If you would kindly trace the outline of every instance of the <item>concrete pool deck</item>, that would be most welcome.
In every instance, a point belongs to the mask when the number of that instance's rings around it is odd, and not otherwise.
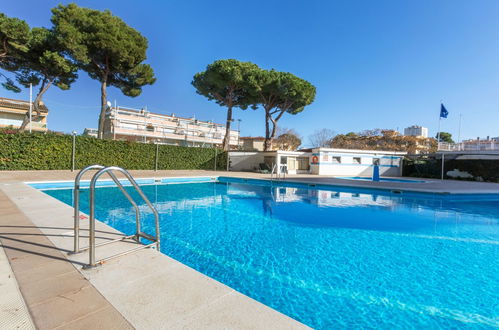
[[[23,183],[27,181],[46,181],[73,180],[77,172],[63,171],[15,171],[11,172],[0,172],[0,242],[9,262],[28,311],[36,327],[41,329],[64,328],[73,329],[98,327],[109,329],[137,328],[141,329],[162,328],[307,328],[304,325],[152,249],[144,250],[109,261],[103,266],[88,270],[82,270],[82,265],[87,262],[88,254],[68,255],[73,243],[73,208]],[[286,180],[307,183],[444,193],[488,193],[499,194],[499,184],[458,181],[446,181],[434,180],[424,183],[374,182],[355,181],[310,175],[289,176]],[[131,171],[134,178],[184,176],[228,176],[269,179],[269,175],[241,172],[183,171]],[[97,222],[98,240],[103,241],[117,236],[117,231],[101,222]],[[130,241],[112,244],[110,249],[97,250],[97,258],[105,257],[104,253],[114,253],[130,248]],[[82,220],[81,246],[87,246],[86,221]]]

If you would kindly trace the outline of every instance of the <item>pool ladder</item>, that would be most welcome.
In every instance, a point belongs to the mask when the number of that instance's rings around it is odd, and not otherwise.
[[[75,178],[74,189],[74,248],[73,255],[84,251],[89,250],[89,263],[83,268],[90,268],[102,264],[107,260],[125,255],[146,248],[155,247],[159,252],[160,246],[160,238],[159,215],[156,209],[151,203],[130,173],[124,169],[116,166],[105,167],[101,165],[95,164],[86,167],[79,172]],[[125,236],[97,244],[95,242],[95,189],[96,183],[100,176],[105,173],[108,174],[135,209],[136,227],[136,233],[133,235]],[[80,182],[83,175],[90,170],[99,170],[93,176],[90,182],[90,201],[89,224],[89,246],[84,248],[79,248],[80,220]],[[125,189],[114,172],[122,173],[132,185],[154,214],[155,220],[155,224],[156,236],[149,235],[141,231],[140,212],[138,205]],[[105,258],[95,261],[95,251],[97,247],[129,239],[133,239],[139,244],[141,237],[153,243],[145,244]]]
[[[271,181],[273,181],[275,176],[275,180],[285,179],[286,174],[286,170],[285,166],[281,165],[281,170],[277,172],[278,166],[277,164],[273,164],[271,174]],[[282,179],[281,177],[282,174]]]

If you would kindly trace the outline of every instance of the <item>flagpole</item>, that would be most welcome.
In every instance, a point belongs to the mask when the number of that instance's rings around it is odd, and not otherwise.
[[[438,129],[437,136],[437,151],[439,146],[440,140],[440,135],[441,121],[441,117],[439,113]]]

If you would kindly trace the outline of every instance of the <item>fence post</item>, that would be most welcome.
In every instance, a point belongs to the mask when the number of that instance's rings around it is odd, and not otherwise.
[[[74,172],[75,168],[75,155],[76,149],[75,151],[76,141],[76,131],[72,131],[72,162],[71,171]]]
[[[217,150],[216,145],[214,149],[215,149],[214,167],[214,171],[218,170],[217,169]]]

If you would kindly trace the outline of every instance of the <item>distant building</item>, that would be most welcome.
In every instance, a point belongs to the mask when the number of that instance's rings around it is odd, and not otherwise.
[[[208,121],[203,121],[193,118],[184,118],[171,115],[152,113],[144,109],[140,110],[122,107],[110,107],[106,113],[104,127],[104,138],[109,139],[134,141],[148,143],[152,143],[187,146],[209,147],[215,145],[221,145],[224,139],[226,127],[222,124],[218,124]],[[239,142],[239,132],[235,130],[230,130],[230,146],[235,149]]]
[[[264,144],[265,138],[263,137],[241,137],[240,139],[241,141],[240,146],[241,144],[241,149],[244,151],[263,151],[264,149]]]
[[[465,151],[484,150],[499,150],[499,137],[495,137],[491,138],[488,135],[486,138],[482,138],[472,139],[462,141],[460,148],[460,149]]]
[[[97,138],[98,136],[98,130],[93,128],[85,128],[82,135],[84,136],[93,137]]]
[[[414,125],[404,129],[404,135],[407,136],[412,136],[428,138],[428,128],[420,126]]]
[[[30,105],[29,101],[4,98],[0,97],[0,127],[7,127],[11,126],[14,128],[20,128],[26,115],[27,111],[29,111]],[[39,109],[42,115],[39,118],[34,110],[32,115],[31,130],[36,131],[47,132],[47,122],[48,108],[41,101]],[[29,129],[29,123],[26,128]]]
[[[475,151],[479,152],[481,151],[485,152],[492,151],[499,151],[499,137],[495,137],[489,138],[491,137],[481,138],[477,137],[477,139],[472,139],[464,140],[460,143],[450,143],[440,142],[438,146],[438,151]]]

